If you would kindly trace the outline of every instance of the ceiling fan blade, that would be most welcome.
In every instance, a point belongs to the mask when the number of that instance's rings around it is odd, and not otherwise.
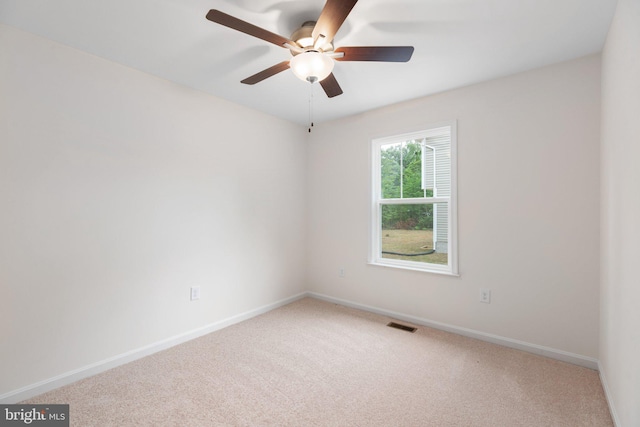
[[[326,38],[326,42],[330,43],[350,12],[357,2],[357,0],[327,0],[327,1],[319,17],[313,30],[312,35],[314,42],[322,35]]]
[[[245,79],[241,81],[241,83],[251,85],[255,84],[263,80],[279,73],[289,68],[289,61],[284,61],[280,63],[268,68]]]
[[[332,98],[339,95],[343,93],[343,92],[337,81],[332,73],[320,82],[320,84],[329,98]]]
[[[293,41],[279,35],[266,30],[215,9],[212,9],[207,13],[206,18],[211,21],[261,39],[281,47],[282,47],[286,44],[296,45]]]
[[[341,47],[335,50],[336,53],[344,52],[344,56],[334,58],[338,61],[370,61],[393,62],[409,62],[414,51],[414,47],[410,46],[368,46],[366,47]]]

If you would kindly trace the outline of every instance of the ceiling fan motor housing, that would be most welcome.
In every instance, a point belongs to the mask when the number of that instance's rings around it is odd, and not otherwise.
[[[314,42],[312,34],[314,28],[316,24],[316,21],[307,21],[302,24],[302,26],[293,32],[291,36],[291,40],[295,41],[304,51],[311,50],[323,52],[332,52],[334,49],[333,43],[326,43],[318,47],[314,47]],[[291,54],[295,56],[301,53],[290,49]]]

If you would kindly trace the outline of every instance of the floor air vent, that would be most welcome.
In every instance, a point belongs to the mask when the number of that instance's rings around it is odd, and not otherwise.
[[[417,328],[408,326],[393,322],[391,322],[387,324],[387,326],[398,329],[413,333],[414,332],[418,329]]]

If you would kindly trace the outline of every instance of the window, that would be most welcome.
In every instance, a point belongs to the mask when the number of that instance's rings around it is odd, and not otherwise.
[[[456,122],[450,122],[430,127],[423,131],[372,140],[372,184],[370,263],[373,264],[457,275],[457,241],[456,176]]]

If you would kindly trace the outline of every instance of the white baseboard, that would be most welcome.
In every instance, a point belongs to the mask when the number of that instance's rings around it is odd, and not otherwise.
[[[0,395],[0,403],[5,404],[16,403],[97,374],[188,341],[260,315],[308,296],[305,292],[293,296],[213,323],[155,343],[91,364],[13,391]]]
[[[108,370],[188,341],[265,313],[308,296],[329,302],[374,313],[420,325],[426,326],[445,331],[544,356],[600,371],[603,386],[615,425],[619,426],[614,408],[611,401],[605,377],[598,360],[576,354],[465,328],[458,327],[435,321],[336,298],[313,292],[304,292],[288,298],[224,319],[194,330],[109,358],[4,394],[0,395],[0,403],[7,404],[19,402],[49,391]]]
[[[596,359],[560,350],[512,339],[475,330],[451,325],[435,321],[366,305],[332,297],[314,292],[307,292],[308,296],[329,302],[374,313],[420,325],[426,326],[445,331],[516,349],[562,361],[596,370],[598,369],[598,360]]]
[[[609,409],[612,419],[614,427],[620,427],[621,425],[615,409],[610,391],[608,384],[602,364],[598,360],[598,369],[605,396]]]

